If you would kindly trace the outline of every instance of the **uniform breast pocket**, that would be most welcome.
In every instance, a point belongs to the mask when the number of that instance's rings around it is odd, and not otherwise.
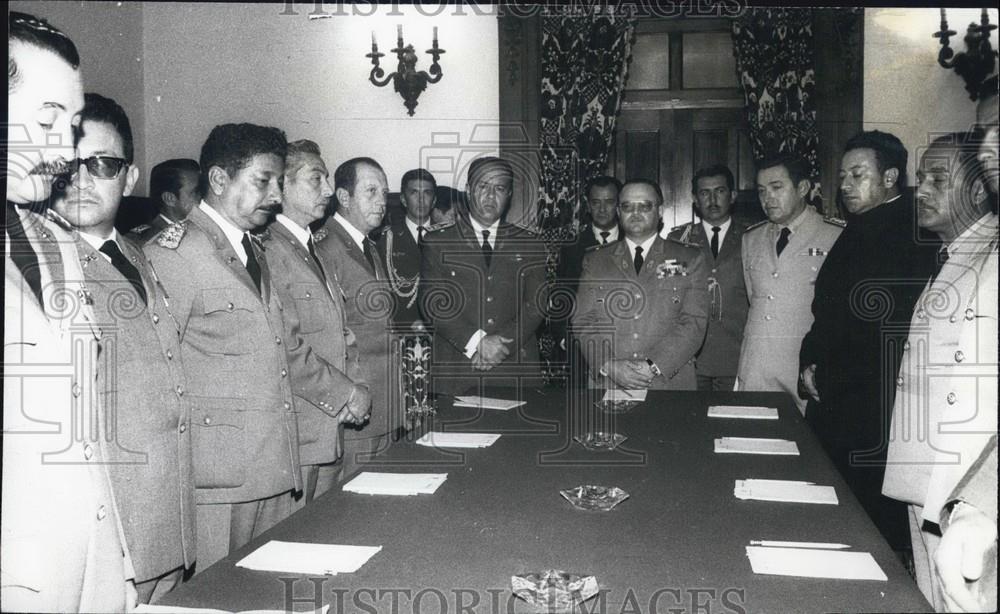
[[[234,409],[226,406],[233,401],[229,399],[196,399],[191,414],[194,477],[196,488],[234,488],[242,486],[246,480],[246,439],[245,430],[246,412],[240,409]]]
[[[266,326],[261,313],[262,307],[260,301],[237,288],[223,288],[202,290],[203,317],[196,327],[189,329],[189,335],[197,335],[202,338],[196,341],[191,340],[204,348],[207,353],[233,355],[249,354],[257,351],[261,327]]]
[[[289,285],[289,292],[294,301],[295,308],[299,317],[300,332],[304,334],[319,332],[326,328],[326,319],[330,316],[325,303],[324,289],[317,284],[305,283],[295,283]]]

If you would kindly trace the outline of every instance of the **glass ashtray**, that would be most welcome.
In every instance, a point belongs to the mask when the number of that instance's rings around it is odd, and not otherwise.
[[[582,510],[601,511],[609,511],[630,496],[627,492],[620,488],[596,485],[582,485],[571,489],[559,491],[561,495],[575,507]]]
[[[596,407],[606,413],[613,414],[623,414],[629,412],[641,402],[636,400],[608,399],[595,402]]]
[[[598,593],[598,584],[595,576],[583,576],[558,570],[548,570],[543,572],[515,575],[511,577],[512,592],[533,607],[536,611],[551,612],[574,612],[580,603],[589,599]]]
[[[617,433],[599,432],[586,433],[584,436],[576,436],[574,439],[586,449],[593,451],[612,451],[627,439],[627,436]]]

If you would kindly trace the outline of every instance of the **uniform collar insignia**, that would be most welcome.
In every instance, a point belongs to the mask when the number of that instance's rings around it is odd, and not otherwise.
[[[182,239],[186,232],[188,221],[184,220],[185,221],[175,222],[165,227],[157,236],[156,240],[158,245],[167,249],[177,249]]]
[[[324,227],[312,233],[313,241],[317,243],[325,239],[328,235],[328,230]]]

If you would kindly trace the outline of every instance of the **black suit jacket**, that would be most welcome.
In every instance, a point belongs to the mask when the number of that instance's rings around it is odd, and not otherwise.
[[[550,324],[550,332],[559,340],[565,336],[565,331],[569,324],[571,310],[559,308],[563,306],[569,307],[575,300],[583,267],[583,261],[587,250],[599,244],[598,240],[594,233],[592,223],[580,228],[576,241],[563,246],[560,250],[558,266],[556,272],[557,281],[556,285],[552,290],[552,299],[556,306],[552,313]],[[620,227],[617,235],[619,239],[624,235]]]
[[[405,218],[395,218],[380,234],[376,243],[380,259],[384,264],[394,292],[400,290],[407,292],[412,288],[407,284],[420,274],[420,261],[421,251],[406,225]],[[415,294],[409,297],[404,297],[397,294],[392,321],[399,326],[408,326],[421,318]],[[391,242],[392,252],[388,250]]]

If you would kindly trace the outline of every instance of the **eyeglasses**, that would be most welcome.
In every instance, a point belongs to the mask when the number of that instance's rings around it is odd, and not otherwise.
[[[74,174],[78,172],[81,165],[85,165],[90,175],[97,178],[108,179],[115,178],[128,163],[125,159],[116,157],[98,156],[93,156],[86,158],[79,158],[67,161],[67,174]]]
[[[656,207],[654,203],[647,201],[640,202],[623,202],[618,205],[620,210],[625,213],[634,213],[632,212],[648,213],[652,212]]]

